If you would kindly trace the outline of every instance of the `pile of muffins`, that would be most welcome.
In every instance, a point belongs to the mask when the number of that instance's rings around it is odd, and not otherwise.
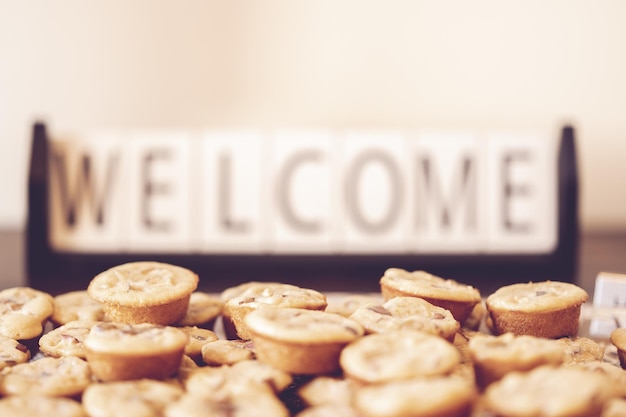
[[[578,336],[581,307],[588,299],[586,291],[571,283],[548,281],[506,285],[484,298],[476,288],[424,272],[390,268],[381,276],[379,294],[347,294],[331,297],[315,290],[280,282],[246,282],[213,295],[198,291],[199,276],[184,267],[156,262],[136,262],[115,266],[93,277],[87,289],[54,296],[26,286],[0,291],[0,416],[61,416],[148,416],[381,417],[594,416],[611,417],[626,414],[626,329],[616,329],[610,341],[602,342]],[[616,348],[620,362],[612,363],[605,358],[607,347]]]

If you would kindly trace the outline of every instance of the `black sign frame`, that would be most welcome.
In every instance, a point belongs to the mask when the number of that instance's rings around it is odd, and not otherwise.
[[[562,127],[558,153],[558,218],[558,234],[556,247],[552,252],[544,254],[493,254],[311,255],[263,254],[259,255],[138,253],[58,253],[49,244],[48,227],[48,156],[50,145],[46,124],[37,121],[33,126],[28,185],[28,202],[26,250],[26,266],[28,285],[53,293],[84,289],[94,275],[114,265],[137,260],[153,260],[172,263],[190,268],[200,275],[200,291],[218,292],[230,286],[249,281],[279,281],[326,291],[379,291],[379,279],[387,267],[398,267],[410,270],[423,270],[475,286],[485,294],[506,283],[547,280],[574,281],[577,273],[579,230],[579,189],[574,126],[568,125]]]

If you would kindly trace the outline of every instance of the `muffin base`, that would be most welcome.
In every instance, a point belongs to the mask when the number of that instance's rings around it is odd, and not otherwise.
[[[177,323],[186,315],[189,305],[190,296],[187,296],[165,304],[150,306],[130,306],[115,304],[103,303],[103,307],[105,315],[108,321],[130,324],[148,323],[162,325],[169,325]]]
[[[262,362],[270,364],[279,369],[292,374],[312,375],[315,374],[332,374],[336,372],[340,369],[339,361],[340,353],[347,343],[301,344],[272,339],[263,335],[253,334],[254,346],[257,359]]]
[[[99,352],[87,350],[86,355],[87,360],[90,365],[93,374],[98,380],[106,382],[115,381],[131,380],[144,378],[162,380],[170,377],[177,373],[181,363],[183,354],[183,349],[176,351],[151,355],[129,355],[106,352]]]
[[[574,336],[578,333],[581,305],[576,305],[557,310],[544,312],[525,312],[505,310],[501,310],[495,311],[487,307],[491,321],[492,331],[496,334],[502,334],[508,332],[518,335],[528,335],[549,338],[557,338],[569,336]]]

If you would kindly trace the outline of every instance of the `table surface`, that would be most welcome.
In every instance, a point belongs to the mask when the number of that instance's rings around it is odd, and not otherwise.
[[[587,233],[580,236],[576,275],[573,282],[585,289],[593,298],[596,275],[600,272],[626,273],[626,232],[610,234],[606,233]],[[0,230],[0,289],[21,285],[28,285],[28,278],[26,274],[25,237],[23,232],[19,230]],[[60,286],[59,291],[65,290]]]

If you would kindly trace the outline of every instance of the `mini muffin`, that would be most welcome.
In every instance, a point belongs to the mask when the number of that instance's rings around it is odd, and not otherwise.
[[[355,321],[337,314],[320,311],[294,308],[260,308],[247,315],[245,321],[255,347],[257,357],[259,361],[267,363],[292,374],[328,374],[339,370],[339,357],[342,349],[349,343],[364,334],[363,328]]]
[[[83,343],[91,328],[97,322],[91,321],[71,321],[48,332],[39,338],[39,347],[40,351],[49,356],[55,357],[70,356],[75,356],[83,359],[86,358],[85,348]]]
[[[0,399],[0,416],[9,417],[39,417],[44,416],[67,417],[87,417],[87,415],[79,402],[68,398],[39,395],[13,395]]]
[[[201,355],[202,353],[202,359],[205,364],[210,366],[231,365],[241,361],[255,359],[254,344],[249,340],[215,340],[202,346]]]
[[[327,307],[325,311],[339,314],[349,318],[359,306],[367,304],[382,304],[384,301],[380,294],[351,294],[338,298],[329,298]]]
[[[223,308],[223,322],[226,335],[228,339],[251,339],[244,318],[252,311],[263,308],[295,308],[315,310],[325,310],[327,303],[326,296],[317,291],[288,284],[280,284],[273,283],[266,285],[251,285],[238,295],[226,301]]]
[[[190,296],[189,305],[186,314],[177,325],[180,326],[194,326],[208,329],[212,329],[214,327],[217,317],[222,313],[223,302],[219,297],[202,292],[195,291]]]
[[[11,338],[0,335],[0,370],[4,369],[4,368],[27,362],[31,357],[30,352],[26,346]]]
[[[524,335],[516,336],[511,333],[507,333],[499,336],[476,335],[469,340],[469,348],[474,368],[476,381],[479,386],[484,387],[500,379],[509,372],[518,371],[527,371],[542,365],[561,365],[565,358],[565,353],[561,345],[555,340]]]
[[[99,274],[91,280],[87,290],[90,297],[102,304],[108,320],[127,324],[146,323],[168,325],[176,323],[183,319],[188,311],[190,296],[197,287],[199,279],[195,273],[185,268],[169,264],[156,262],[132,262],[116,266]]]
[[[390,331],[407,329],[421,331],[440,336],[449,341],[453,341],[456,333],[460,330],[460,325],[448,310],[434,305],[423,299],[415,297],[394,297],[381,305],[375,304],[367,304],[357,308],[350,318],[358,322],[365,329],[366,333],[381,333]]]
[[[557,339],[557,341],[565,351],[565,358],[564,363],[579,363],[601,361],[603,360],[605,352],[605,346],[587,337],[565,337]]]
[[[45,323],[52,314],[54,307],[54,301],[52,296],[47,293],[27,287],[14,287],[0,291],[0,335],[23,341],[29,340],[39,337],[43,332]]]
[[[612,331],[610,335],[610,342],[616,347],[619,360],[620,364],[623,369],[626,369],[626,328],[621,328],[621,327]]]
[[[62,358],[44,358],[3,369],[0,379],[0,395],[42,395],[62,397],[71,397],[80,395],[91,382],[92,375],[89,364],[85,361],[76,357],[66,357]]]
[[[344,348],[340,356],[340,363],[345,375],[360,382],[370,384],[427,376],[446,375],[459,365],[461,359],[460,354],[454,345],[440,337],[428,333],[408,330],[402,330],[383,333],[371,334],[357,339]]]
[[[409,296],[422,298],[434,305],[441,307],[450,311],[456,320],[463,324],[470,315],[476,305],[481,302],[481,295],[477,289],[450,279],[445,279],[423,271],[414,271],[410,272],[399,268],[388,268],[380,280],[381,292],[385,300],[400,296]]]
[[[316,377],[300,386],[297,391],[298,395],[306,405],[310,407],[319,406],[330,404],[351,404],[356,390],[361,384],[353,379],[323,375]]]
[[[354,401],[355,408],[365,417],[412,417],[416,416],[443,417],[464,417],[468,415],[476,395],[476,390],[472,383],[463,378],[447,376],[437,376],[439,377],[417,378],[380,384],[367,385],[357,390]]]
[[[173,376],[179,369],[185,348],[188,342],[187,334],[176,328],[145,323],[132,325],[119,323],[100,322],[93,326],[84,341],[86,356],[96,378],[102,381],[115,381],[145,378],[164,379]]]
[[[188,335],[189,339],[184,351],[184,354],[188,356],[198,363],[202,361],[202,349],[205,344],[218,340],[218,336],[213,331],[195,326],[185,326],[183,327],[176,327]]]
[[[554,281],[535,282],[514,284],[502,287],[489,296],[486,300],[486,305],[494,333],[501,334],[509,332],[518,335],[529,335],[550,338],[557,338],[565,336],[574,336],[578,333],[581,305],[589,299],[587,292],[574,284]]]
[[[90,417],[137,416],[161,416],[164,409],[167,405],[176,401],[183,395],[183,390],[180,386],[165,382],[145,379],[130,381],[123,381],[91,384],[85,391],[82,398],[83,405]]]
[[[610,398],[609,383],[599,375],[578,368],[567,367],[542,366],[527,372],[513,372],[508,374],[500,380],[490,385],[481,398],[480,407],[484,415],[515,417],[539,416],[546,417],[590,417],[600,415],[604,403]]]
[[[86,290],[78,290],[60,294],[54,297],[54,310],[50,319],[55,325],[62,325],[72,321],[80,320],[87,321],[101,321],[105,320],[103,306],[98,302],[91,298]]]

